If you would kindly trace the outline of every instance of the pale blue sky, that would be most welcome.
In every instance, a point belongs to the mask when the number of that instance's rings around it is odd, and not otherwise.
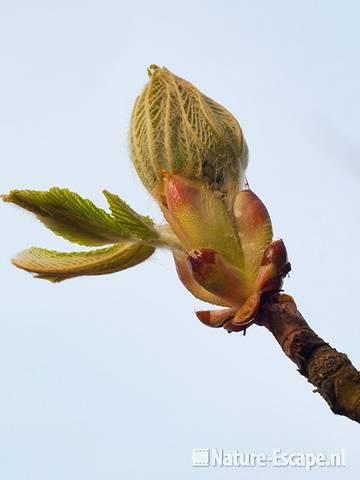
[[[285,287],[313,327],[360,367],[358,303],[360,142],[358,132],[360,107],[359,26],[360,5],[354,1],[137,1],[70,1],[58,2],[2,2],[0,20],[0,123],[1,193],[14,188],[46,189],[54,185],[68,187],[104,206],[103,187],[122,195],[135,209],[161,219],[158,208],[137,180],[128,156],[127,132],[132,103],[146,81],[146,68],[151,62],[166,66],[233,111],[244,129],[250,151],[249,182],[271,211],[276,235],[285,238],[293,268]],[[53,235],[28,214],[6,205],[0,209],[2,229],[0,351],[0,478],[6,480],[100,480],[159,478],[187,479],[230,478],[308,478],[309,472],[297,469],[192,469],[191,449],[199,446],[258,452],[280,447],[287,451],[328,452],[346,448],[346,470],[318,469],[315,478],[353,478],[359,474],[359,425],[332,414],[263,328],[251,327],[246,337],[206,328],[195,318],[194,309],[201,305],[179,284],[169,255],[162,252],[135,269],[108,276],[74,279],[57,286],[35,279],[9,265],[10,256],[31,245],[67,250],[74,247]]]

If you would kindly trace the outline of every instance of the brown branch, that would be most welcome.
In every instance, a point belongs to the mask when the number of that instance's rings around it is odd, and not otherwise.
[[[334,413],[345,416],[360,423],[360,373],[351,363],[347,355],[338,352],[322,339],[311,329],[297,309],[296,304],[289,295],[279,295],[267,300],[262,306],[255,323],[266,327],[274,336],[287,356],[297,365],[299,372],[303,375],[316,387],[316,391],[324,398]]]

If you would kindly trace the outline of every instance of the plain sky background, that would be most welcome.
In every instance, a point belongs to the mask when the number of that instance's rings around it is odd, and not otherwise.
[[[164,65],[231,110],[242,125],[250,148],[249,182],[270,209],[276,235],[285,240],[294,269],[284,288],[296,298],[299,308],[315,330],[360,367],[358,302],[359,296],[359,225],[360,139],[359,3],[355,1],[110,1],[27,1],[0,2],[0,125],[1,193],[14,188],[46,189],[55,185],[69,188],[105,207],[102,188],[118,193],[139,211],[161,220],[159,210],[137,179],[128,156],[127,133],[132,104],[147,80],[146,67],[152,63]],[[71,244],[51,234],[29,214],[6,204],[1,207],[0,432],[0,479],[5,480],[99,480],[163,478],[182,479],[289,478],[355,478],[360,472],[359,424],[333,414],[282,352],[266,329],[252,326],[245,337],[203,327],[193,313],[202,303],[190,296],[177,279],[170,255],[163,251],[135,269],[107,276],[74,279],[55,286],[12,267],[8,261],[19,250],[34,245],[63,250],[75,249]],[[226,450],[269,452],[276,447],[291,452],[331,452],[346,448],[346,469],[320,469],[310,473],[296,468],[209,469],[191,468],[191,448],[220,446]]]

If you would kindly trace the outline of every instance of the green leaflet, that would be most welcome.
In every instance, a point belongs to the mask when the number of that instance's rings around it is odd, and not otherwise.
[[[81,245],[94,246],[100,246],[127,240],[156,238],[157,234],[151,227],[149,221],[147,231],[144,221],[140,221],[141,217],[128,207],[126,220],[122,224],[121,217],[115,218],[100,208],[96,207],[94,203],[67,189],[53,187],[49,191],[13,190],[7,195],[2,196],[3,200],[17,205],[35,214],[37,218],[56,234],[70,241]],[[133,215],[133,229],[129,228],[131,221]]]
[[[136,242],[125,242],[111,247],[85,252],[72,252],[66,253],[48,250],[35,247],[20,252],[12,261],[14,265],[22,269],[35,274],[37,278],[46,279],[53,282],[60,282],[67,279],[79,276],[90,275],[99,275],[117,272],[134,266],[146,260],[155,250],[153,247]]]
[[[107,200],[113,216],[117,222],[121,225],[124,230],[127,230],[130,235],[134,235],[144,240],[157,238],[157,234],[153,227],[154,223],[150,217],[142,216],[137,213],[124,201],[117,195],[104,190],[103,193]]]

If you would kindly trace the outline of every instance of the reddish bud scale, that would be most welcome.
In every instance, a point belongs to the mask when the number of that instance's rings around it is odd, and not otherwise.
[[[272,242],[272,228],[270,218],[266,208],[259,198],[249,190],[239,192],[234,207],[234,220],[229,216],[221,200],[207,187],[197,180],[192,180],[167,172],[163,172],[162,208],[165,216],[184,248],[184,252],[174,254],[180,278],[188,289],[198,298],[219,305],[231,307],[224,310],[197,312],[197,316],[204,324],[214,327],[223,327],[229,331],[241,331],[253,322],[259,310],[262,294],[279,290],[284,276],[290,268],[284,243],[280,240]]]

